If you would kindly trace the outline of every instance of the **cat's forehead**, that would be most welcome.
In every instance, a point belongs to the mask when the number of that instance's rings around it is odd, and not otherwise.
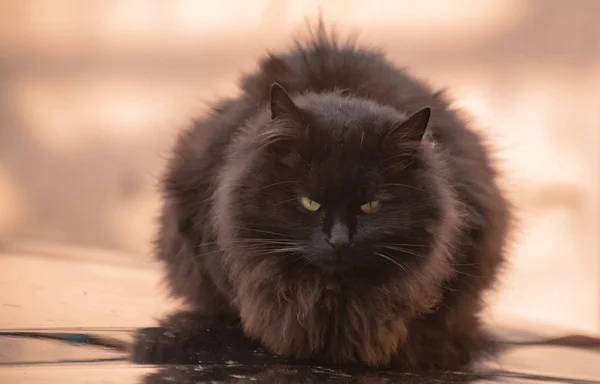
[[[303,181],[311,192],[325,194],[334,193],[348,197],[362,195],[374,185],[380,182],[385,176],[385,170],[381,167],[384,156],[383,148],[376,148],[360,145],[360,138],[357,138],[358,142],[351,140],[344,142],[331,141],[327,143],[315,144],[305,159],[305,166],[301,169]]]
[[[309,97],[301,100],[300,104],[308,115],[308,119],[318,126],[325,128],[328,126],[339,127],[344,127],[348,129],[357,128],[361,126],[376,126],[382,128],[403,120],[404,116],[394,109],[390,107],[378,104],[367,99],[343,97],[336,94],[328,94]]]
[[[367,100],[330,95],[324,95],[307,99],[299,103],[305,114],[308,127],[308,140],[302,146],[301,154],[303,166],[299,170],[304,182],[311,192],[342,194],[346,196],[360,195],[386,178],[385,160],[394,155],[394,146],[390,144],[386,134],[400,122],[404,120],[404,116],[393,109]]]
[[[318,116],[311,116],[308,122],[308,140],[304,151],[305,159],[311,162],[338,168],[342,167],[346,169],[350,166],[357,169],[368,167],[370,163],[379,161],[380,157],[386,155],[387,134],[396,123],[394,119],[372,113],[360,113],[352,112],[345,108],[332,111],[327,111]]]

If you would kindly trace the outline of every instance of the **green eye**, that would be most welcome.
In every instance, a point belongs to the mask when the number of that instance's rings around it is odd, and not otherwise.
[[[321,204],[317,202],[306,197],[301,197],[299,200],[303,207],[308,210],[312,212],[315,212],[319,210],[321,206]]]
[[[375,200],[367,203],[360,206],[361,211],[367,214],[370,214],[375,212],[379,210],[381,206],[382,205],[380,201]]]

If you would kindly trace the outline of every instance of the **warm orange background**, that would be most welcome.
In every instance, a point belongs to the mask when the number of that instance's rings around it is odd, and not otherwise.
[[[36,247],[37,241],[120,250],[141,260],[148,258],[148,242],[158,205],[155,183],[177,131],[205,109],[205,102],[236,91],[234,80],[242,70],[251,70],[261,52],[285,48],[291,33],[301,32],[305,17],[316,16],[319,10],[343,32],[359,32],[360,41],[386,49],[393,60],[434,85],[448,87],[458,103],[468,109],[475,123],[498,148],[507,174],[506,185],[520,211],[521,225],[500,291],[490,298],[493,318],[516,316],[587,330],[600,330],[599,162],[600,128],[600,0],[490,0],[352,1],[254,0],[221,2],[189,0],[39,1],[3,0],[0,4],[0,241]],[[0,281],[5,286],[21,282],[6,260],[0,260]],[[42,275],[48,265],[31,261],[29,273]],[[143,275],[132,268],[127,277],[115,273],[113,279],[136,279]],[[22,293],[3,291],[0,299],[18,301]],[[159,279],[154,269],[144,282]]]

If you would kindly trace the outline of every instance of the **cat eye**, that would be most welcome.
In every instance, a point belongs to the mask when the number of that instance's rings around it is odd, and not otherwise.
[[[375,212],[379,210],[381,206],[382,205],[380,201],[374,200],[360,206],[361,211],[367,214],[370,214]]]
[[[306,197],[301,197],[299,200],[303,207],[309,211],[314,212],[318,211],[320,209],[321,205],[321,204],[317,202]]]

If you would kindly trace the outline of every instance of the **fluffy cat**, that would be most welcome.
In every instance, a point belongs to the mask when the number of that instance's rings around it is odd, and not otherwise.
[[[265,55],[257,71],[241,78],[241,95],[221,102],[180,136],[164,178],[164,200],[156,241],[156,256],[163,264],[171,294],[184,300],[192,313],[200,317],[237,318],[245,334],[275,353],[299,359],[313,358],[332,363],[358,363],[373,367],[395,366],[407,369],[454,368],[468,363],[481,352],[487,342],[478,317],[482,307],[482,294],[491,287],[502,264],[510,219],[510,207],[497,184],[497,174],[483,140],[451,109],[441,92],[435,92],[394,66],[379,51],[336,40],[321,27],[307,41],[299,42],[286,53]]]

